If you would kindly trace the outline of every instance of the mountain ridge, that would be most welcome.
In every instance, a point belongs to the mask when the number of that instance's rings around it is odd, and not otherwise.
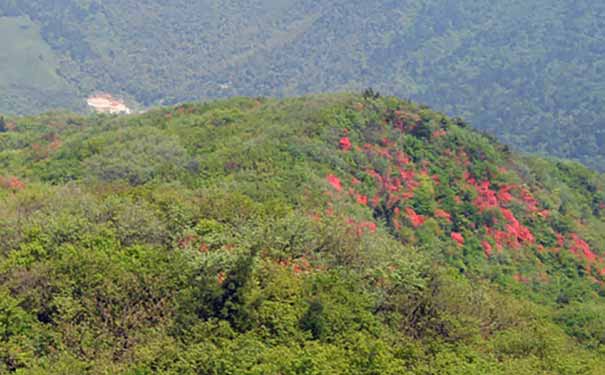
[[[56,114],[6,119],[8,131],[0,134],[0,276],[0,318],[7,328],[0,341],[0,363],[4,370],[37,373],[272,373],[493,374],[598,374],[603,368],[602,313],[604,309],[605,186],[602,176],[576,163],[516,155],[499,143],[470,129],[462,120],[449,118],[418,104],[368,91],[363,94],[317,95],[280,100],[255,97],[156,108],[144,114],[123,116]]]
[[[62,0],[58,2],[36,0],[25,3],[5,0],[0,3],[0,15],[29,17],[40,28],[43,40],[60,56],[59,74],[71,87],[59,103],[72,109],[81,109],[84,98],[94,91],[109,92],[145,106],[167,104],[240,95],[289,96],[330,91],[357,90],[372,86],[382,92],[422,102],[450,115],[464,117],[477,128],[488,131],[516,149],[578,160],[595,169],[602,169],[605,142],[603,84],[603,5],[593,1],[541,1],[527,3],[511,0],[495,4],[486,0],[453,2],[443,0],[394,2],[386,0],[372,3],[335,1],[319,4],[308,1],[242,1],[223,5],[207,0],[193,4],[181,1],[168,5],[155,2]],[[19,113],[56,106],[39,100],[35,89],[17,92],[14,100],[0,102],[0,112]],[[299,33],[290,34],[302,22],[305,26]]]

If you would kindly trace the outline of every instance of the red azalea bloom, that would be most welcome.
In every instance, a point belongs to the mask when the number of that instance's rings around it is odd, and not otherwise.
[[[340,139],[340,147],[343,151],[347,151],[351,150],[352,146],[352,144],[349,138],[348,137],[344,137]]]
[[[538,202],[531,194],[527,189],[523,188],[522,190],[521,188],[521,193],[522,199],[526,205],[529,211],[530,211],[534,212],[538,210]]]
[[[326,178],[328,182],[334,189],[338,191],[342,191],[342,187],[341,182],[339,178],[333,175],[328,175]]]
[[[355,233],[357,237],[361,237],[365,234],[369,232],[370,233],[374,233],[377,231],[377,227],[376,223],[369,221],[361,222],[357,222],[353,219],[349,218],[348,220],[348,224],[352,226],[355,231]]]
[[[417,228],[423,225],[426,219],[421,215],[418,215],[412,208],[408,207],[407,206],[406,211],[407,216],[411,223],[414,228]]]
[[[575,233],[570,236],[572,236],[573,244],[570,250],[574,253],[577,253],[581,252],[587,260],[591,262],[595,261],[597,257],[595,253],[592,252],[588,243],[582,239]]]
[[[478,197],[474,201],[475,206],[482,210],[492,207],[496,207],[498,204],[498,200],[495,192],[490,189],[490,181],[484,181],[478,184],[474,183],[474,179],[469,179],[469,183],[473,184],[478,193]]]
[[[380,196],[376,195],[372,198],[372,206],[376,207],[377,206],[379,205],[380,201]]]
[[[509,210],[505,208],[501,208],[500,210],[501,212],[508,222],[514,225],[518,225],[518,222],[513,213]]]
[[[414,192],[410,192],[412,191],[408,192],[403,192],[401,196],[402,198],[402,199],[406,200],[414,198]]]
[[[560,247],[563,247],[565,243],[565,239],[563,235],[559,233],[557,233],[556,236],[557,242]]]
[[[452,240],[454,240],[460,246],[464,245],[465,240],[461,233],[457,232],[452,232],[451,235]]]
[[[406,165],[410,163],[410,159],[404,153],[400,151],[397,151],[396,155],[396,159],[399,164]]]
[[[513,198],[514,197],[510,194],[510,190],[512,190],[513,186],[503,186],[498,192],[498,198],[502,203],[506,203],[510,202]]]
[[[535,238],[532,232],[526,227],[520,224],[511,211],[505,208],[500,208],[503,215],[507,220],[509,224],[506,227],[509,238],[509,242],[513,245],[513,248],[519,248],[519,243],[518,241],[530,243],[535,243]]]
[[[22,190],[26,188],[26,185],[20,180],[16,177],[11,177],[6,185],[7,188],[14,191],[18,191]]]
[[[434,213],[435,217],[444,219],[448,221],[451,221],[451,215],[447,212],[441,209],[436,209]]]
[[[368,203],[368,197],[365,195],[358,194],[356,199],[359,204],[363,205],[367,205]]]
[[[363,228],[368,229],[370,233],[375,233],[377,230],[377,224],[373,222],[363,222],[359,225]]]
[[[483,241],[482,243],[483,249],[484,247],[484,252],[487,257],[490,257],[493,251],[492,245],[487,241]]]

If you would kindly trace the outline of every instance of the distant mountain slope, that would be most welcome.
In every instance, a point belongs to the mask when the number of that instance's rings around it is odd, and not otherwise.
[[[421,101],[449,114],[464,117],[477,127],[495,134],[502,140],[520,149],[575,159],[600,170],[605,163],[605,81],[603,77],[605,34],[605,5],[598,1],[544,0],[531,1],[445,0],[368,1],[244,0],[227,2],[211,1],[150,1],[112,0],[100,1],[66,0],[57,1],[37,0],[22,2],[3,0],[0,4],[0,14],[28,16],[41,26],[43,36],[56,52],[68,58],[62,61],[60,73],[82,97],[95,89],[122,95],[146,105],[239,95],[293,95],[314,92],[337,91],[373,86],[383,92]],[[0,110],[16,113],[22,109],[3,106]]]
[[[120,117],[59,114],[5,119],[0,147],[0,372],[44,373],[287,374],[388,374],[591,375],[604,373],[605,253],[605,179],[576,163],[520,156],[461,122],[406,101],[367,92],[363,95],[325,95],[285,99],[242,98],[150,110],[146,114]]]
[[[0,33],[2,40],[2,48],[0,48],[0,111],[9,110],[14,113],[32,112],[33,108],[51,109],[56,108],[77,108],[80,100],[77,93],[58,73],[59,67],[59,57],[42,38],[38,25],[31,22],[27,17],[0,17]]]

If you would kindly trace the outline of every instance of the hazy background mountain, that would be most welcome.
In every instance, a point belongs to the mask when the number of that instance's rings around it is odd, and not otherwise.
[[[235,95],[274,96],[355,89],[372,86],[383,92],[418,100],[450,114],[467,118],[476,127],[494,133],[502,140],[521,149],[574,158],[601,170],[605,160],[605,80],[601,77],[605,64],[605,3],[583,0],[488,1],[484,0],[329,1],[291,0],[187,1],[79,0],[0,0],[0,42],[3,47],[0,53],[0,111],[10,113],[36,112],[61,107],[80,109],[85,96],[96,90],[109,91],[144,106]]]

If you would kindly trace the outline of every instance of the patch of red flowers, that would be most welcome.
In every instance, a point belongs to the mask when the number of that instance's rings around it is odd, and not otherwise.
[[[455,241],[459,246],[463,246],[465,242],[464,238],[462,234],[458,232],[452,232],[451,235],[451,239]]]
[[[340,140],[340,148],[344,151],[350,151],[352,147],[352,144],[349,138],[347,137],[342,137]]]
[[[587,242],[581,239],[577,234],[573,233],[571,234],[572,244],[570,250],[572,253],[582,255],[590,262],[596,261],[597,257],[595,253],[591,251],[590,247]]]
[[[520,224],[511,211],[505,208],[500,209],[507,222],[506,228],[509,238],[509,243],[513,245],[514,249],[519,247],[519,242],[523,243],[523,242],[531,244],[535,242],[535,238],[531,231],[527,227]]]
[[[326,178],[328,182],[334,189],[338,191],[342,191],[342,187],[341,180],[337,177],[333,175],[328,175]]]
[[[451,215],[447,212],[441,209],[435,209],[434,213],[435,217],[447,220],[449,222],[451,222]]]
[[[15,192],[23,190],[27,187],[26,186],[21,180],[16,177],[12,176],[14,177],[6,178],[0,177],[0,187],[2,187],[6,189],[11,190]]]
[[[527,189],[523,188],[521,190],[521,198],[526,205],[527,209],[531,212],[534,212],[538,210],[538,202],[531,194]]]
[[[490,189],[490,182],[486,180],[478,184],[474,184],[477,191],[478,195],[474,202],[475,206],[482,210],[492,207],[497,207],[498,203],[496,192]],[[466,179],[470,183],[474,183],[474,179]]]
[[[512,193],[511,195],[510,191],[513,187],[509,185],[500,188],[498,192],[498,198],[501,202],[506,203],[510,202],[513,198]]]
[[[417,214],[411,207],[408,207],[404,210],[406,210],[406,214],[409,220],[414,228],[417,228],[421,226],[425,223],[426,219],[421,215]]]
[[[367,205],[368,203],[368,197],[365,195],[357,194],[356,200],[358,201],[356,202],[362,205]]]
[[[556,236],[557,242],[560,247],[563,247],[565,244],[565,239],[563,235],[559,233],[557,233]]]
[[[410,162],[410,158],[403,153],[404,152],[398,151],[396,153],[396,161],[401,165],[408,165]]]
[[[362,237],[364,234],[369,233],[376,233],[377,229],[377,224],[373,222],[369,221],[365,221],[359,222],[351,218],[348,219],[348,224],[352,227],[357,237]]]
[[[493,251],[493,248],[491,244],[487,241],[483,241],[482,244],[483,249],[484,247],[484,252],[487,257],[490,257]]]

